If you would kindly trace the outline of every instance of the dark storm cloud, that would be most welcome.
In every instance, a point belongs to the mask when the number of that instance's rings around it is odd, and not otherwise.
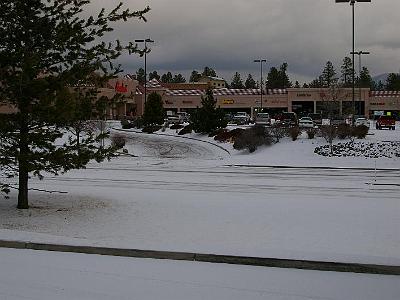
[[[113,36],[125,41],[137,38],[150,37],[156,41],[149,56],[149,70],[154,70],[190,73],[194,69],[200,69],[206,65],[213,67],[229,81],[234,71],[239,71],[243,77],[250,72],[257,76],[259,66],[252,62],[254,58],[262,57],[268,60],[267,67],[280,65],[284,61],[288,62],[292,80],[308,80],[319,75],[326,61],[331,60],[339,71],[342,58],[351,52],[351,9],[349,4],[335,4],[335,0],[233,0],[229,1],[215,0],[192,1],[188,0],[154,0],[150,1],[124,0],[125,5],[133,9],[140,9],[148,5],[153,9],[147,14],[148,23],[132,22],[117,25]],[[372,0],[372,3],[356,3],[356,50],[361,48],[372,53],[364,61],[373,74],[398,71],[400,64],[400,41],[398,32],[399,22],[398,13],[400,6],[400,0]],[[120,61],[126,71],[132,72],[142,65],[143,58],[123,56]],[[101,7],[111,8],[118,3],[113,1],[93,0],[92,10]]]

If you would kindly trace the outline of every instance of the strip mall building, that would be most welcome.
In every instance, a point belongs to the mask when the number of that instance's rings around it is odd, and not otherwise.
[[[334,114],[343,116],[351,114],[352,110],[352,88],[345,88],[334,91],[328,89],[314,88],[296,88],[265,90],[262,96],[262,104],[260,89],[237,89],[217,88],[212,90],[218,106],[229,112],[245,111],[252,115],[262,107],[263,111],[267,111],[273,114],[284,111],[295,112],[301,115],[309,113],[320,113],[326,110],[327,104],[330,102]],[[204,95],[208,85],[199,83],[175,84],[165,84],[153,79],[147,86],[147,96],[153,92],[157,92],[162,96],[165,110],[177,112],[182,111],[189,112],[201,106],[201,97]],[[356,87],[355,94],[355,103],[356,111],[359,115],[363,115],[371,117],[382,114],[390,114],[399,117],[400,107],[400,91],[372,91],[368,88],[363,88],[360,90]],[[142,116],[144,109],[144,88],[137,84],[134,98],[135,104],[135,115]]]
[[[295,112],[301,115],[309,113],[318,113],[326,111],[327,103],[330,103],[334,114],[342,117],[352,113],[352,89],[341,89],[334,92],[328,89],[312,88],[291,88],[279,90],[264,90],[261,104],[261,94],[259,89],[238,89],[214,88],[213,93],[218,105],[228,112],[247,111],[252,117],[261,107],[272,115],[284,111]],[[146,95],[155,92],[162,96],[165,110],[175,112],[184,111],[189,112],[201,106],[201,97],[205,94],[205,90],[210,86],[208,82],[176,84],[165,84],[156,80],[152,80],[147,83]],[[119,118],[143,115],[145,102],[144,89],[134,78],[126,77],[111,80],[105,87],[99,89],[99,97],[104,96],[110,99],[117,94],[124,94],[124,101],[112,104],[108,110],[108,118]],[[371,117],[383,114],[390,114],[400,118],[400,91],[372,91],[366,88],[359,90],[358,87],[355,91],[355,106],[358,114]],[[0,106],[0,113],[10,111],[10,107]]]

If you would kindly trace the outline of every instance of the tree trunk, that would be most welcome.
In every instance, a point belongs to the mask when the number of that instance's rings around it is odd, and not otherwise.
[[[18,204],[17,209],[29,209],[28,198],[28,177],[29,179],[28,164],[29,142],[28,140],[29,130],[25,120],[22,120],[22,123],[20,127],[19,155],[18,159],[19,167],[19,185],[18,200]]]
[[[28,199],[28,173],[26,169],[20,165],[19,170],[19,187],[18,200],[18,204],[17,208],[20,209],[27,209],[29,208]]]

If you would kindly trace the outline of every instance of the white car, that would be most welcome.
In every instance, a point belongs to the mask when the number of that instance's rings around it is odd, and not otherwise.
[[[299,127],[309,128],[313,128],[314,127],[314,123],[312,119],[309,117],[303,117],[299,119]]]
[[[366,126],[369,128],[370,126],[370,121],[368,119],[361,117],[359,119],[358,117],[355,121],[355,126],[365,125]]]
[[[248,124],[250,123],[250,115],[245,112],[237,112],[233,117],[233,123],[235,123],[239,125]]]

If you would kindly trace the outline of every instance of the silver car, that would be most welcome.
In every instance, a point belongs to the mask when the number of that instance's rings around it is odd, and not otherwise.
[[[255,119],[254,118],[255,124],[266,125],[270,125],[271,123],[271,119],[268,113],[257,113]]]

